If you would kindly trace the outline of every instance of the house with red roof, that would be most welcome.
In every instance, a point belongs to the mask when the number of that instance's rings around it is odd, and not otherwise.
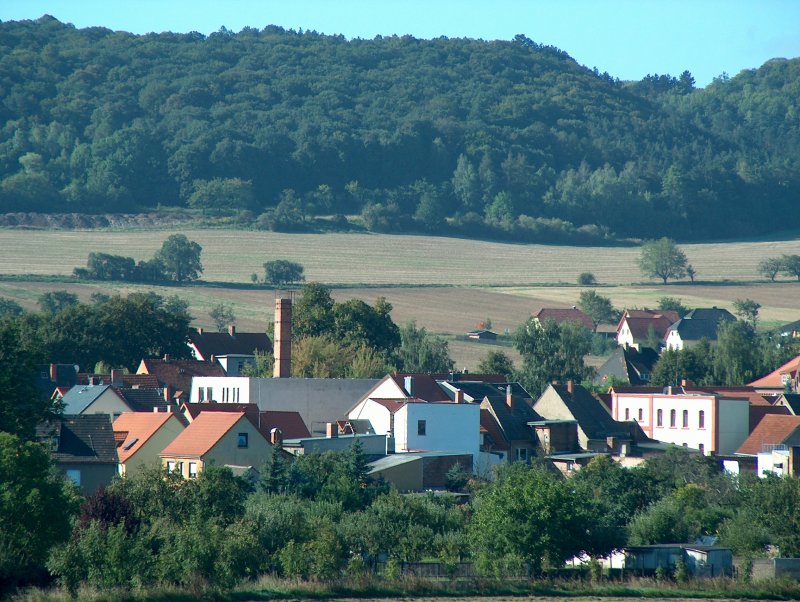
[[[169,472],[180,474],[185,478],[194,479],[210,463],[235,469],[248,468],[258,468],[268,461],[273,450],[269,442],[243,412],[201,412],[160,454],[162,463]]]
[[[750,386],[760,391],[776,393],[779,394],[787,390],[794,392],[800,391],[800,378],[798,375],[800,371],[800,354],[798,356],[790,360],[772,372],[761,378],[749,383]]]
[[[617,342],[620,346],[633,348],[639,350],[643,347],[647,347],[650,340],[654,339],[659,342],[663,340],[670,326],[680,319],[678,313],[672,310],[654,310],[644,309],[642,310],[625,310],[618,324],[616,338]]]
[[[782,476],[794,476],[800,473],[800,416],[784,415],[768,415],[763,418],[750,435],[736,451],[736,456],[757,456],[757,474],[761,477],[771,474]]]
[[[542,308],[533,314],[533,319],[542,325],[547,320],[551,320],[558,324],[568,321],[576,322],[593,332],[595,331],[595,326],[593,321],[590,317],[575,306],[569,308]]]
[[[261,411],[257,404],[203,402],[205,403],[186,403],[181,407],[180,412],[187,422],[191,423],[203,412],[243,412],[253,424],[257,427],[264,437],[271,441],[275,434],[280,439],[288,438],[290,439],[311,437],[311,433],[298,412],[273,410]],[[273,429],[277,429],[277,433],[273,433]]]
[[[151,378],[156,382],[155,386],[167,389],[169,393],[169,397],[178,403],[182,403],[189,400],[193,377],[226,377],[225,371],[219,363],[211,361],[176,359],[167,354],[163,358],[155,359],[142,359],[137,370],[137,376]]]
[[[180,419],[172,412],[125,412],[114,421],[113,426],[119,460],[119,474],[124,475],[131,471],[159,462],[159,455],[185,428]]]

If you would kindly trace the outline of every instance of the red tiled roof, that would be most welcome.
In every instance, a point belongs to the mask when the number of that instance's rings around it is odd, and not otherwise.
[[[244,412],[201,412],[177,438],[161,452],[161,456],[182,457],[201,457],[216,445],[222,437],[236,425],[241,419],[246,418]]]
[[[766,415],[791,415],[792,413],[788,407],[782,406],[771,406],[753,405],[751,404],[749,408],[749,430],[750,434],[757,427]]]
[[[679,314],[673,310],[660,310],[638,309],[627,309],[623,314],[622,319],[623,321],[626,317],[635,318],[644,318],[648,319],[659,318],[665,318],[671,321],[671,323],[677,322],[680,318]]]
[[[762,445],[767,444],[780,444],[790,436],[796,429],[800,427],[800,417],[796,416],[778,415],[766,415],[759,423],[750,435],[739,448],[735,453],[742,454],[755,455],[762,451]]]
[[[125,412],[114,421],[113,426],[115,437],[123,432],[127,435],[123,443],[118,446],[118,454],[120,462],[124,462],[138,451],[174,414],[170,412]]]
[[[280,429],[284,438],[303,438],[310,437],[311,434],[298,412],[290,411],[265,411],[260,414],[261,418],[259,428],[260,432],[269,440],[270,431],[274,428]]]
[[[160,388],[157,378],[149,374],[122,374],[122,387],[131,388],[135,387],[144,388]],[[100,383],[109,385],[113,384],[110,374],[101,374],[79,373],[77,376],[77,384],[82,385],[88,385],[90,378],[94,378],[96,383]]]
[[[434,376],[427,374],[396,373],[390,376],[400,389],[404,390],[409,395],[432,402],[439,401],[449,401],[449,398],[438,384]],[[409,377],[413,379],[413,391],[407,391],[405,388],[405,377]]]
[[[790,375],[795,372],[800,368],[800,354],[774,371],[759,379],[750,383],[749,386],[756,387],[779,388],[785,387],[782,375]]]
[[[184,403],[180,411],[189,414],[194,421],[202,412],[214,412],[243,413],[248,419],[261,433],[269,441],[271,428],[279,428],[284,438],[299,438],[310,437],[311,435],[300,414],[294,411],[259,411],[258,404],[236,403],[225,403],[204,402],[200,403]]]
[[[224,377],[225,373],[221,365],[217,363],[196,360],[166,359],[143,359],[140,364],[138,372],[146,374],[157,381],[156,386],[167,386],[174,390],[189,391],[191,387],[192,377]]]
[[[579,309],[574,308],[542,308],[537,312],[532,315],[541,322],[549,319],[559,324],[565,321],[573,321],[578,322],[590,330],[594,330],[594,324],[591,318]]]

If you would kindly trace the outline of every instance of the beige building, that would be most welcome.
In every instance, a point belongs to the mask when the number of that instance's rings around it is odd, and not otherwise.
[[[118,445],[117,451],[119,458],[119,474],[124,475],[129,471],[154,464],[160,461],[160,452],[178,437],[185,427],[175,414],[171,412],[148,413],[140,412],[125,412],[115,420],[113,426]]]
[[[270,444],[243,412],[202,412],[161,453],[162,464],[171,472],[177,472],[185,478],[195,478],[209,462],[219,466],[242,467],[260,467],[269,460],[272,450]]]

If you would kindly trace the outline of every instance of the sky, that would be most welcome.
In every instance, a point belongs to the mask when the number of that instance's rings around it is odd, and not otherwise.
[[[581,64],[624,80],[638,80],[648,74],[668,74],[676,76],[688,68],[701,88],[723,73],[733,76],[743,69],[757,68],[772,57],[800,58],[800,0],[123,0],[0,0],[0,20],[35,19],[47,13],[78,28],[100,26],[139,34],[164,31],[212,33],[222,26],[237,32],[246,26],[261,28],[270,24],[290,29],[308,29],[327,34],[342,34],[347,38],[410,34],[416,38],[459,37],[508,40],[521,33],[538,43],[557,46]]]

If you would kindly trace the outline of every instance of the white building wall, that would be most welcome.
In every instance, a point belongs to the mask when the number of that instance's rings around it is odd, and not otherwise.
[[[370,399],[366,399],[355,408],[346,416],[350,419],[364,419],[369,420],[377,435],[386,435],[390,433],[391,429],[391,412],[384,406]]]
[[[768,453],[758,453],[757,458],[757,475],[764,479],[767,475],[772,474],[779,476],[785,475],[789,460],[789,451],[775,450]]]
[[[254,403],[250,396],[250,383],[251,379],[246,377],[196,377],[192,379],[192,386],[190,398],[190,403],[197,403],[205,401],[209,401],[209,394],[208,389],[211,388],[211,400],[222,403]]]
[[[476,404],[432,403],[411,403],[396,412],[395,417],[396,451],[441,451],[473,454],[474,462],[478,459],[480,440],[480,406]],[[419,435],[418,426],[420,420],[425,420],[425,435]]]
[[[714,434],[713,415],[715,400],[714,396],[680,396],[654,396],[653,403],[654,424],[653,431],[653,438],[659,441],[670,443],[694,449],[702,449],[706,455],[710,455],[712,451],[716,451]],[[657,425],[658,409],[662,409],[662,427]],[[688,422],[686,427],[683,426],[684,411],[688,412]],[[675,427],[671,426],[671,412],[675,410]],[[700,417],[703,412],[703,428],[700,427]]]
[[[648,434],[653,422],[651,415],[651,402],[652,396],[646,395],[625,395],[612,397],[612,414],[617,421],[635,420]]]
[[[678,350],[682,350],[684,346],[683,342],[681,338],[676,330],[671,330],[673,331],[669,331],[666,340],[665,345],[667,349]]]
[[[383,398],[386,399],[403,399],[407,397],[405,391],[401,389],[391,377],[388,377],[376,386],[374,390],[370,392],[370,397],[377,399]]]
[[[719,436],[719,448],[718,453],[726,455],[733,455],[749,435],[749,401],[745,399],[720,399],[718,422]]]
[[[626,346],[633,347],[638,349],[638,345],[635,344],[632,334],[626,320],[622,325],[618,333],[616,338],[618,345],[622,346]]]

